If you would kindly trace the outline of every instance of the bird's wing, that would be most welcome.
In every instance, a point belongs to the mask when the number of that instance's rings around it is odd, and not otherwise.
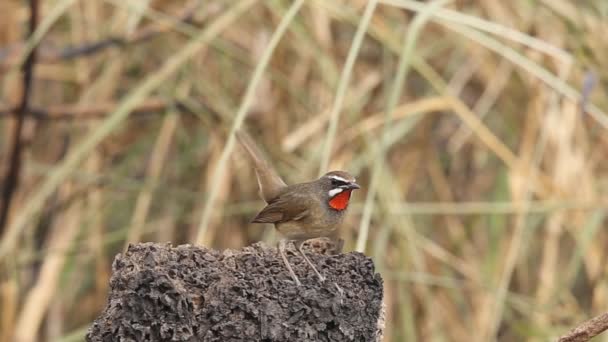
[[[309,215],[309,211],[306,205],[306,198],[302,195],[296,192],[286,192],[271,201],[252,221],[255,223],[277,223],[289,221],[297,221],[303,219]]]

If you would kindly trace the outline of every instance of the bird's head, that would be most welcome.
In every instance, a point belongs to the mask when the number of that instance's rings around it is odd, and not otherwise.
[[[356,183],[356,179],[346,171],[331,171],[322,176],[319,180],[324,192],[327,194],[328,204],[330,208],[340,211],[347,209],[351,194],[354,189],[360,189],[360,186]]]

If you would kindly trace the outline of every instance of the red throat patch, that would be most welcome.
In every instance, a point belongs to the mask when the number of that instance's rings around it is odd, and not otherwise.
[[[347,208],[351,194],[351,190],[344,190],[330,199],[329,202],[330,207],[336,210],[344,210]]]

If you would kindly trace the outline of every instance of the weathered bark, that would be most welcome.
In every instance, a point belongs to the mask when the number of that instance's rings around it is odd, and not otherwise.
[[[608,312],[606,312],[589,320],[582,323],[578,326],[559,338],[557,342],[583,342],[591,340],[594,337],[600,334],[608,329]]]
[[[360,253],[351,253],[334,255],[320,254],[309,250],[308,256],[328,279],[322,284],[301,257],[295,254],[293,249],[288,250],[290,262],[302,282],[302,286],[296,286],[291,279],[276,250],[260,243],[238,250],[219,251],[188,245],[172,247],[168,244],[143,243],[130,246],[124,255],[118,255],[114,261],[108,305],[89,330],[86,341],[347,341],[380,341],[384,322],[382,300],[383,295],[382,280],[375,270],[372,260]]]

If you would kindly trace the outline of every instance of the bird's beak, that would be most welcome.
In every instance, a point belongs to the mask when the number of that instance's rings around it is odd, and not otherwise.
[[[360,189],[361,187],[357,183],[353,182],[350,183],[342,186],[341,187],[341,188],[348,189]]]

